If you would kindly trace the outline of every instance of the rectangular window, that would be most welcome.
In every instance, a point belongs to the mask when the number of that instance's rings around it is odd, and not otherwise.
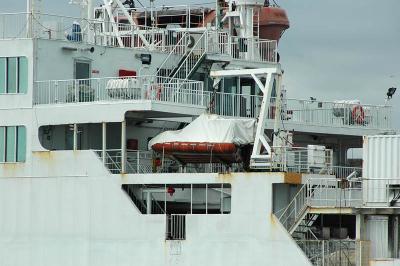
[[[6,127],[6,162],[15,162],[16,158],[15,153],[16,155],[16,127]]]
[[[0,163],[5,162],[5,127],[0,127]]]
[[[10,126],[8,127],[0,127],[0,162],[24,162],[26,159],[26,128],[23,126]]]
[[[7,63],[7,92],[10,93],[17,93],[18,89],[17,91],[18,81],[17,83],[18,77],[17,69],[18,65],[18,59],[14,57],[12,58],[8,58]]]
[[[28,62],[26,57],[9,57],[7,58],[0,58],[0,94],[26,93],[28,86]]]
[[[27,93],[28,87],[28,61],[26,57],[21,57],[19,58],[18,71],[18,75],[19,93]]]
[[[7,59],[5,58],[0,58],[0,94],[3,94],[7,92],[7,70],[6,72],[7,66]]]

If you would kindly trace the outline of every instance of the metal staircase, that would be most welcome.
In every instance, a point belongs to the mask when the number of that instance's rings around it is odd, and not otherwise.
[[[206,39],[208,35],[207,31],[204,31],[201,36],[197,40],[193,46],[185,55],[182,60],[178,65],[171,73],[169,76],[171,79],[176,78],[188,80],[196,71],[201,64],[206,54],[206,47],[207,43]]]
[[[352,265],[351,248],[347,247],[342,247],[343,241],[319,240],[314,233],[313,228],[315,222],[318,218],[320,214],[310,212],[311,209],[320,207],[327,208],[347,207],[358,206],[359,203],[358,198],[362,193],[357,194],[356,192],[361,191],[361,187],[356,186],[360,181],[351,179],[357,177],[357,172],[353,171],[346,179],[335,179],[331,178],[319,179],[309,179],[301,187],[292,200],[279,216],[278,218],[282,224],[314,265],[337,265],[338,261],[342,265]],[[351,192],[356,193],[356,198],[352,196]]]

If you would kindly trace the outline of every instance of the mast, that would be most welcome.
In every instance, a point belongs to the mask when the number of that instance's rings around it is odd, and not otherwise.
[[[30,38],[32,37],[33,28],[32,21],[32,16],[34,9],[34,1],[36,0],[27,0],[27,8],[26,12],[27,16],[27,36],[25,37]]]

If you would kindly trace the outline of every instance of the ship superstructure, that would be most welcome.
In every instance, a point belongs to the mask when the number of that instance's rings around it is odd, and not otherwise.
[[[376,162],[374,143],[390,146],[379,153],[387,158],[400,152],[398,137],[391,135],[391,108],[388,104],[368,105],[355,100],[326,101],[313,98],[289,99],[283,86],[283,67],[279,62],[278,43],[289,22],[283,9],[266,1],[218,1],[210,6],[157,6],[140,7],[132,1],[105,0],[98,7],[89,0],[76,2],[82,6],[82,15],[76,18],[43,13],[29,0],[27,13],[0,14],[0,265],[302,265],[385,265],[383,261],[399,263],[398,214],[398,183],[399,165],[395,162],[391,173],[385,173]],[[349,150],[364,146],[364,162],[349,158]]]

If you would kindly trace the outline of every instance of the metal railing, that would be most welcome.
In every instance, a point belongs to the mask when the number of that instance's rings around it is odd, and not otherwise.
[[[339,127],[358,127],[376,129],[388,129],[391,125],[391,106],[381,105],[376,105],[356,104],[340,102],[328,101],[304,100],[300,99],[284,99],[282,103],[282,110],[281,117],[283,122],[287,122],[305,124],[310,124],[322,126]],[[275,109],[274,104],[276,99],[272,97],[268,118],[272,119],[275,118]]]
[[[210,53],[227,55],[235,59],[242,60],[246,60],[256,62],[266,62],[277,63],[277,42],[274,40],[269,40],[261,39],[257,37],[249,38],[243,38],[235,36],[231,36],[226,32],[208,32],[208,52]]]
[[[260,110],[263,97],[262,96],[242,94],[231,93],[217,92],[216,93],[210,92],[205,92],[205,105],[209,108],[210,112],[223,116],[242,117],[254,118],[258,117],[259,111]]]
[[[357,167],[339,166],[332,166],[332,174],[336,176],[336,178],[341,179],[348,177],[348,176],[354,172],[358,173],[357,174],[357,176],[361,176],[362,172],[362,168],[361,167]]]
[[[363,182],[359,180],[351,180],[320,178],[311,178],[307,180],[307,202],[308,206],[317,207],[361,207],[363,203],[362,188],[363,190]]]
[[[170,5],[156,6],[152,8],[148,7],[128,8],[126,9],[138,23],[142,24],[146,26],[152,26],[160,28],[164,28],[171,24],[179,28],[190,28],[205,27],[204,21],[208,8],[204,7],[204,4],[192,4],[190,5]],[[114,11],[118,14],[116,17],[117,21],[121,18],[125,18],[123,13],[118,10]],[[171,17],[176,17],[180,20],[171,22]],[[153,25],[148,23],[153,21]],[[96,9],[101,10],[101,7]]]
[[[242,165],[238,163],[233,164],[228,166],[221,163],[190,164],[182,165],[170,159],[157,156],[151,151],[131,150],[127,150],[126,163],[126,173],[131,174],[161,173],[217,173],[238,172],[243,171]],[[116,174],[121,173],[122,165],[121,163],[122,157],[121,149],[106,149],[104,156],[104,163],[111,173]],[[93,150],[102,161],[103,159],[103,154],[102,150]]]
[[[284,172],[309,173],[319,173],[323,174],[330,173],[332,168],[333,162],[333,150],[329,149],[315,149],[307,147],[296,147],[281,146],[277,147],[272,147],[272,159],[271,164],[273,169],[277,169]]]
[[[185,80],[189,78],[192,73],[201,62],[201,58],[205,55],[207,42],[206,40],[207,36],[207,31],[204,31],[198,38],[195,42],[192,48],[188,52],[185,56],[184,59],[178,67],[176,70],[175,68],[172,78],[176,78],[183,79]]]
[[[280,222],[287,230],[288,232],[293,231],[293,228],[298,221],[303,217],[308,206],[307,201],[307,197],[308,195],[307,190],[307,186],[305,183],[296,194],[292,200],[288,205],[283,211],[278,218]]]
[[[290,123],[294,123],[304,125],[312,125],[324,127],[328,126],[333,127],[360,128],[367,129],[387,129],[391,127],[391,106],[338,103],[326,101],[316,101],[297,99],[284,99],[282,103],[281,119],[283,124]],[[249,117],[256,118],[260,110],[263,97],[258,95],[241,94],[220,92],[208,92],[205,92],[205,104],[210,107],[210,111],[217,114],[225,116],[244,117]],[[271,98],[268,110],[267,119],[275,119],[275,98]],[[355,113],[362,107],[362,115]]]
[[[324,178],[309,178],[296,194],[292,200],[284,210],[283,210],[278,218],[281,223],[289,232],[293,232],[296,226],[300,223],[307,211],[307,208],[312,207],[326,207],[330,208],[343,207],[361,207],[363,202],[362,193],[362,181],[354,180],[347,181],[347,180]]]
[[[170,214],[172,215],[166,215],[166,240],[184,240],[186,237],[186,215],[174,214]]]
[[[35,82],[34,91],[34,97],[33,101],[34,105],[45,104],[59,104],[89,102],[116,101],[148,100],[174,103],[188,105],[204,106],[203,91],[203,83],[199,81],[194,81],[152,76],[142,76],[140,77],[120,78],[116,77],[110,78],[100,78],[84,79],[39,81]]]
[[[111,22],[100,18],[94,19],[90,19],[41,13],[2,13],[0,16],[0,39],[9,39],[34,38],[52,40],[59,40],[96,45],[115,47],[136,48],[148,48],[154,50],[165,52],[170,52],[173,48],[177,53],[181,53],[184,49],[174,49],[177,45],[182,48],[185,48],[177,43],[185,33],[182,31],[174,31],[158,28],[154,28],[143,25],[133,25],[126,22],[122,23],[118,22]]]
[[[368,253],[367,249],[360,247],[363,246],[368,246],[370,242],[366,241],[346,240],[297,240],[296,242],[306,255],[309,259],[312,264],[318,266],[356,266],[357,261],[367,262]],[[357,264],[358,265],[367,265],[365,264]]]

